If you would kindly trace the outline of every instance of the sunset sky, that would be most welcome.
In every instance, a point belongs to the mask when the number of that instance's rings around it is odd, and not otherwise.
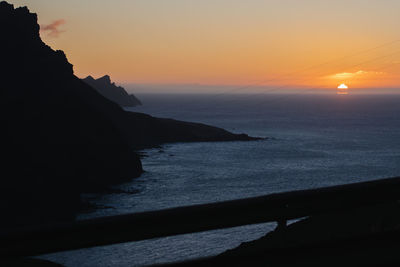
[[[286,88],[335,88],[343,82],[351,88],[400,88],[400,1],[396,0],[245,0],[96,0],[37,0],[33,1],[11,0],[15,6],[27,5],[32,12],[38,13],[42,29],[41,34],[43,40],[53,48],[64,50],[74,67],[75,74],[80,77],[90,75],[97,77],[108,73],[117,83],[154,84],[188,84],[241,86],[246,85]]]

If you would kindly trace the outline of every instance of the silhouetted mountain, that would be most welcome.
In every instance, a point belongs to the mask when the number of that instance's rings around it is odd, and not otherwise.
[[[140,159],[132,149],[155,146],[166,142],[201,141],[252,140],[250,136],[233,134],[221,129],[201,124],[183,122],[167,119],[159,119],[140,113],[125,112],[121,107],[99,94],[90,86],[75,76],[71,65],[62,51],[54,51],[41,40],[36,15],[29,12],[26,7],[16,8],[3,1],[0,5],[0,68],[1,72],[0,103],[0,120],[2,128],[0,135],[2,161],[0,168],[1,183],[0,192],[0,210],[2,214],[0,225],[20,225],[72,218],[81,204],[80,193],[100,189],[109,185],[129,180],[140,175],[142,171]]]
[[[112,101],[124,107],[132,107],[142,105],[141,101],[132,94],[128,94],[124,88],[120,86],[116,86],[115,83],[111,82],[110,76],[106,75],[100,78],[94,79],[91,75],[83,79],[82,80],[91,86],[95,89],[102,95]]]

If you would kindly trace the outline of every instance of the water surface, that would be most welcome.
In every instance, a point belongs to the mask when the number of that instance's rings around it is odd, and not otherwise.
[[[118,187],[126,193],[87,196],[90,201],[104,207],[88,214],[81,214],[79,219],[128,213],[257,196],[271,193],[356,182],[400,175],[400,122],[398,116],[400,112],[400,96],[358,95],[218,95],[137,95],[145,105],[129,110],[147,113],[151,115],[205,123],[221,127],[231,131],[270,138],[264,141],[237,142],[187,143],[166,144],[161,148],[144,150],[143,166],[146,172],[138,179]],[[54,254],[46,257],[69,266],[133,266],[214,255],[236,246],[242,242],[260,237],[273,228],[273,224],[262,224],[181,236]]]

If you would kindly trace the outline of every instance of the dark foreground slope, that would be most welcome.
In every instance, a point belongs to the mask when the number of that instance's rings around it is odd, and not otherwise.
[[[108,99],[124,107],[132,107],[142,105],[141,101],[136,97],[132,94],[128,94],[124,88],[120,86],[115,85],[115,83],[111,82],[110,76],[106,75],[95,80],[92,76],[85,77],[87,78],[82,79],[83,81],[91,86],[95,89],[102,95]]]
[[[73,68],[62,51],[54,51],[40,39],[36,14],[31,14],[27,8],[16,8],[3,1],[0,5],[0,121],[1,125],[0,138],[1,145],[0,154],[2,160],[0,166],[0,210],[2,217],[0,224],[12,226],[72,218],[80,206],[80,193],[99,189],[109,185],[129,180],[140,175],[142,171],[141,161],[132,149],[155,146],[165,142],[198,141],[251,140],[247,135],[236,135],[215,127],[164,119],[159,119],[143,114],[126,112],[116,104],[102,96],[91,87],[73,74]]]

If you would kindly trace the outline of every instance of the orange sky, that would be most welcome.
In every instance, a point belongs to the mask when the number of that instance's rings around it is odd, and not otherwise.
[[[204,0],[200,1],[188,0],[134,0],[97,1],[81,0],[37,0],[33,1],[15,0],[10,2],[17,6],[26,5],[39,15],[39,22],[45,30],[41,32],[42,37],[52,48],[64,50],[73,66],[77,76],[82,77],[90,74],[95,77],[108,74],[118,83],[205,84],[221,84],[240,85],[251,84],[290,88],[335,88],[342,83],[348,84],[350,88],[365,88],[400,87],[400,19],[398,13],[400,9],[400,1],[394,0],[269,0]]]

